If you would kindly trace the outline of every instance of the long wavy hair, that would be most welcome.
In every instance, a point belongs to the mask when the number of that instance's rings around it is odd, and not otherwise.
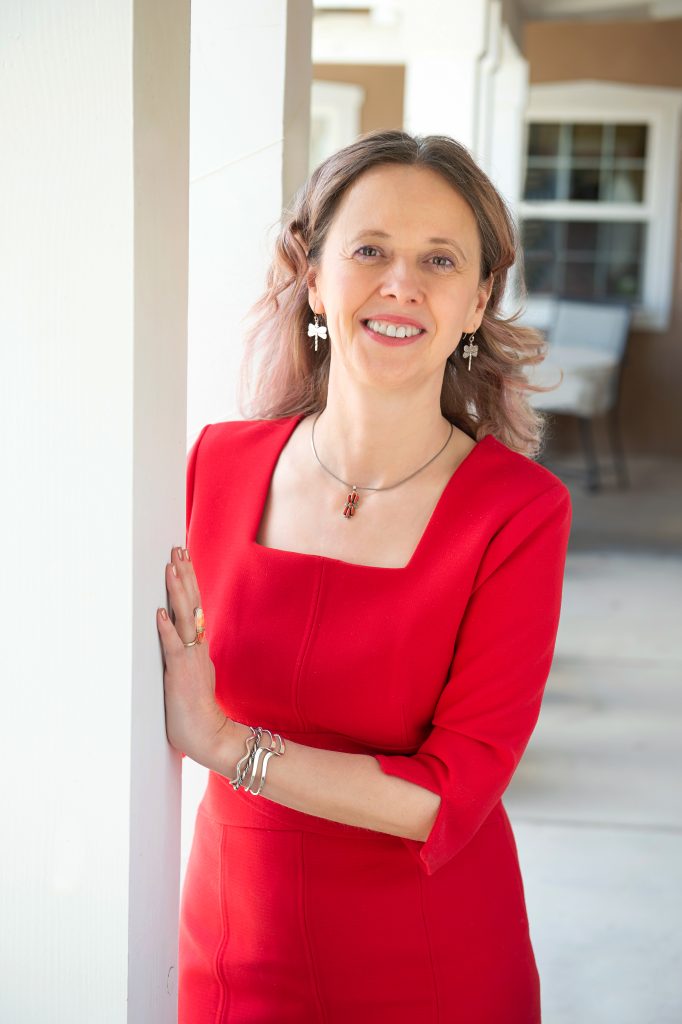
[[[238,391],[239,411],[244,418],[270,419],[317,412],[326,406],[330,361],[329,343],[315,353],[306,330],[313,315],[308,303],[307,269],[319,265],[328,231],[344,193],[365,171],[384,163],[430,168],[442,176],[469,205],[475,215],[481,243],[481,282],[493,275],[492,291],[477,335],[478,354],[470,372],[463,372],[464,361],[458,347],[446,361],[440,401],[442,415],[476,441],[490,433],[512,449],[532,457],[539,455],[544,439],[545,417],[528,403],[529,392],[552,390],[529,382],[525,367],[542,362],[548,347],[539,332],[516,323],[521,311],[504,318],[500,308],[508,273],[520,251],[514,223],[502,197],[463,145],[445,135],[414,136],[398,130],[368,132],[324,160],[301,186],[282,215],[263,294],[247,313],[244,349]],[[522,274],[518,273],[517,290],[521,289]]]

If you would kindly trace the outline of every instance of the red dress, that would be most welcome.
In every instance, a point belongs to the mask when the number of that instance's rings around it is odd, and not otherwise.
[[[382,770],[440,794],[439,814],[425,842],[338,823],[284,807],[266,797],[233,790],[226,776],[211,772],[200,807],[182,893],[179,962],[179,1024],[519,1024],[540,1022],[540,985],[531,941],[515,840],[501,799],[534,729],[554,651],[571,514],[569,491],[549,470],[486,435],[452,474],[407,567],[384,568],[260,546],[256,539],[275,464],[302,414],[282,419],[221,422],[205,426],[187,456],[187,540],[200,588],[219,704],[230,717],[315,747],[374,755]]]

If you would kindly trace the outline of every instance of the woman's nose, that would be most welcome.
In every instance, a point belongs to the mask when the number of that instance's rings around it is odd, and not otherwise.
[[[384,297],[394,297],[400,302],[418,302],[422,300],[423,294],[418,269],[406,260],[394,260],[388,265],[384,279],[381,286],[380,294]]]

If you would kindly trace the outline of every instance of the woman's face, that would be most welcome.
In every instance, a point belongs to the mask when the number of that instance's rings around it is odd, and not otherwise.
[[[345,193],[328,231],[319,265],[310,269],[308,277],[310,307],[325,316],[333,356],[368,383],[405,384],[436,374],[441,382],[445,363],[463,335],[477,331],[492,287],[492,275],[485,283],[480,281],[481,250],[477,224],[470,206],[439,174],[427,168],[401,165],[382,165],[365,172]]]

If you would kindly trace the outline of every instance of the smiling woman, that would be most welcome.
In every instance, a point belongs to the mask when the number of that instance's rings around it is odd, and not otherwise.
[[[495,280],[490,270],[483,269],[478,229],[472,208],[440,175],[426,166],[382,165],[365,170],[339,202],[318,263],[307,274],[309,301],[315,311],[325,314],[335,352],[335,375],[329,380],[334,390],[345,387],[348,374],[371,385],[374,380],[391,381],[395,388],[401,383],[433,392],[443,379],[443,368],[462,334],[473,336],[479,328]],[[400,360],[381,349],[411,346]],[[435,228],[447,229],[455,239],[430,235]],[[358,332],[380,345],[359,343]],[[383,228],[357,228],[362,225],[379,222]]]
[[[497,192],[464,148],[451,139],[384,132],[364,136],[317,168],[286,211],[245,354],[243,385],[254,384],[250,416],[204,426],[188,455],[186,549],[174,550],[166,576],[176,621],[158,619],[166,656],[165,691],[169,742],[210,769],[183,888],[180,930],[179,1024],[240,1024],[248,1022],[539,1024],[540,991],[514,837],[501,799],[536,724],[554,650],[572,508],[566,486],[531,457],[540,446],[542,421],[528,405],[524,366],[542,359],[540,339],[500,315],[500,303],[516,244],[511,220]],[[202,608],[209,644],[193,644]]]
[[[501,315],[500,307],[509,271],[519,250],[515,226],[502,198],[465,147],[446,136],[414,137],[400,131],[370,132],[323,162],[298,192],[283,217],[263,297],[254,305],[245,343],[240,396],[242,415],[276,419],[304,408],[309,414],[323,407],[329,390],[332,344],[349,339],[347,322],[339,321],[338,301],[330,306],[310,285],[319,270],[351,275],[350,263],[367,268],[366,283],[390,269],[403,274],[408,267],[420,269],[419,280],[447,302],[437,323],[432,308],[430,325],[414,322],[425,331],[438,329],[440,350],[447,350],[439,397],[443,416],[475,440],[491,432],[512,449],[536,456],[542,448],[544,419],[527,401],[530,391],[552,390],[529,384],[526,368],[544,360],[547,348],[540,334]],[[463,279],[488,297],[483,307],[468,319],[452,315],[452,306]],[[304,340],[311,309],[326,314],[330,343],[318,359]],[[475,331],[477,370],[476,378],[462,377],[464,341]],[[390,304],[405,305],[392,299],[355,316],[392,322]],[[345,306],[339,315],[353,315]]]

